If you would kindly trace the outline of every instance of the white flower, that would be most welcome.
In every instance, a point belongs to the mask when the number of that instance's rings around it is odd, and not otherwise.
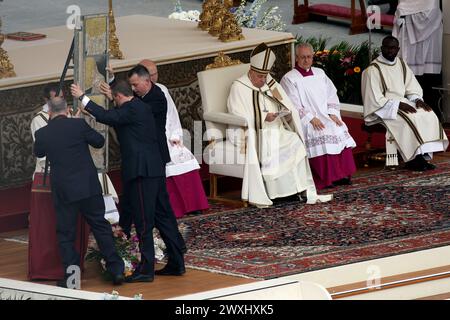
[[[171,19],[180,19],[180,13],[176,12],[172,12],[174,13],[170,14],[168,18]]]
[[[188,15],[186,11],[182,11],[180,14],[180,15],[179,19],[182,20],[189,20]]]
[[[197,10],[190,10],[186,13],[188,13],[188,16],[191,21],[199,21],[200,12]]]

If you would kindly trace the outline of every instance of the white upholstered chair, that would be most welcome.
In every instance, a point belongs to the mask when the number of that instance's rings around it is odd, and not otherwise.
[[[217,175],[243,178],[245,158],[245,141],[238,147],[236,146],[227,139],[226,131],[229,127],[247,129],[247,123],[244,118],[228,113],[227,106],[227,101],[231,86],[233,82],[249,70],[249,64],[241,64],[230,66],[206,70],[198,73],[198,77],[203,109],[203,117],[206,127],[206,137],[210,143],[204,151],[204,160],[209,164],[210,182],[210,198],[220,199],[217,195]]]

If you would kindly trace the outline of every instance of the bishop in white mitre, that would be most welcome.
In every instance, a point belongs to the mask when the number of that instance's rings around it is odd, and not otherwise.
[[[248,127],[244,173],[241,198],[259,207],[266,207],[273,204],[272,199],[279,198],[304,193],[308,204],[330,201],[333,195],[318,195],[314,183],[308,161],[299,117],[283,88],[271,77],[269,73],[275,61],[275,54],[263,42],[252,51],[250,61],[251,66],[248,72],[233,82],[227,103],[228,111],[246,119]],[[227,132],[228,139],[237,146],[243,139],[237,134],[230,134],[230,128]]]
[[[281,85],[284,89],[297,110],[300,116],[308,157],[316,187],[320,189],[337,185],[350,184],[352,175],[356,170],[352,150],[356,145],[340,115],[339,100],[335,86],[322,69],[312,67],[314,52],[312,46],[306,43],[301,43],[296,46],[296,66],[282,78]]]
[[[397,150],[405,162],[408,169],[417,171],[432,170],[436,166],[426,161],[431,159],[434,152],[445,151],[449,143],[441,124],[432,109],[422,100],[422,90],[413,73],[405,61],[397,56],[399,49],[399,41],[394,37],[388,36],[383,39],[381,50],[382,54],[372,62],[362,75],[362,93],[364,104],[364,119],[367,125],[382,123],[387,129],[386,139],[387,165],[398,165],[397,156]]]

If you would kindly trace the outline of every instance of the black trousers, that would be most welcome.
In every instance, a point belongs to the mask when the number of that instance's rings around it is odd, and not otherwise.
[[[123,194],[120,200],[120,215],[119,224],[127,236],[131,235],[130,234],[133,221],[133,216],[132,193],[132,189],[133,181],[125,181],[122,177],[123,185]],[[184,250],[186,250],[185,242],[180,232],[177,230],[178,241],[181,245]],[[165,183],[165,178],[164,181],[164,186],[161,187],[165,189],[163,192],[167,193],[167,187]],[[170,204],[170,200],[168,198],[169,207],[171,207],[166,210],[170,210],[174,216],[174,214]],[[164,231],[159,230],[162,234]],[[156,226],[157,230],[159,228]]]
[[[154,254],[153,227],[157,228],[167,248],[168,264],[174,267],[184,267],[184,260],[182,250],[184,243],[178,229],[177,221],[171,207],[166,187],[165,177],[139,177],[128,182],[127,185],[130,189],[130,198],[134,221],[140,242],[141,260],[139,272],[146,274],[154,274]]]
[[[124,263],[117,253],[115,249],[111,225],[104,217],[105,211],[104,201],[102,195],[97,195],[92,197],[69,203],[64,203],[55,192],[52,192],[56,214],[57,230],[56,229],[63,266],[65,271],[71,265],[80,265],[80,257],[73,246],[76,239],[76,228],[78,215],[80,211],[89,225],[93,233],[100,250],[106,262],[106,269],[113,274],[120,274],[124,272]]]

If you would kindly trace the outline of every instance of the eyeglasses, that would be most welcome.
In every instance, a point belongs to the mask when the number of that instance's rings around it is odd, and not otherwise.
[[[158,72],[154,72],[156,73],[150,73],[150,76],[153,76],[158,74]]]

